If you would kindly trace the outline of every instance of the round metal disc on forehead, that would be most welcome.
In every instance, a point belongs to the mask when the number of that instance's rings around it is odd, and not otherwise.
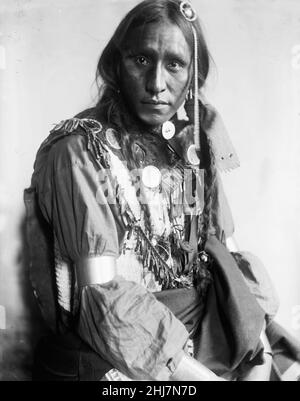
[[[153,189],[159,186],[161,181],[161,174],[158,168],[152,165],[145,167],[142,172],[142,180],[145,186],[149,188]]]
[[[195,145],[192,145],[188,148],[187,153],[187,158],[189,162],[193,165],[198,165],[200,164],[200,160],[197,154],[196,147]]]
[[[168,121],[164,123],[162,127],[162,133],[163,137],[167,140],[172,139],[175,134],[175,125],[170,121]]]
[[[121,148],[117,139],[117,131],[112,128],[108,128],[106,131],[106,139],[109,144],[112,148],[120,150]]]

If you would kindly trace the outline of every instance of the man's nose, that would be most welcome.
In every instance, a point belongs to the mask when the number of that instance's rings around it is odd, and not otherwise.
[[[147,79],[146,88],[147,91],[152,94],[157,94],[162,92],[165,91],[166,87],[166,81],[165,72],[163,68],[160,64],[157,64],[149,71]]]

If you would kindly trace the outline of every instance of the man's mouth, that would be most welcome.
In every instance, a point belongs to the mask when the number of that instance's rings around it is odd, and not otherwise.
[[[140,102],[143,104],[145,104],[157,106],[169,105],[169,103],[165,101],[157,99],[145,99]]]

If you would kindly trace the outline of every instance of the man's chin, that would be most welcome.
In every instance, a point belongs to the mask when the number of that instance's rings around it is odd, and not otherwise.
[[[167,115],[149,114],[146,114],[138,116],[142,123],[144,123],[144,124],[152,127],[159,126],[163,124],[171,118],[171,116]]]

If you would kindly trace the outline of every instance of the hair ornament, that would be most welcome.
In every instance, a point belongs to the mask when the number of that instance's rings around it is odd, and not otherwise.
[[[194,56],[193,54],[194,62],[194,81],[193,85],[194,99],[194,144],[190,150],[189,154],[191,154],[194,156],[189,158],[192,165],[198,165],[200,162],[200,131],[199,108],[199,99],[198,101],[199,93],[199,83],[198,79],[199,75],[198,64],[198,40],[197,33],[195,28],[192,23],[191,25],[194,41]],[[189,1],[186,0],[181,2],[179,6],[181,13],[186,20],[190,22],[194,22],[197,18],[197,14],[195,10]]]
[[[187,21],[192,22],[196,20],[197,19],[197,15],[195,10],[192,6],[190,2],[191,1],[182,1],[180,4],[180,10],[182,14]]]

